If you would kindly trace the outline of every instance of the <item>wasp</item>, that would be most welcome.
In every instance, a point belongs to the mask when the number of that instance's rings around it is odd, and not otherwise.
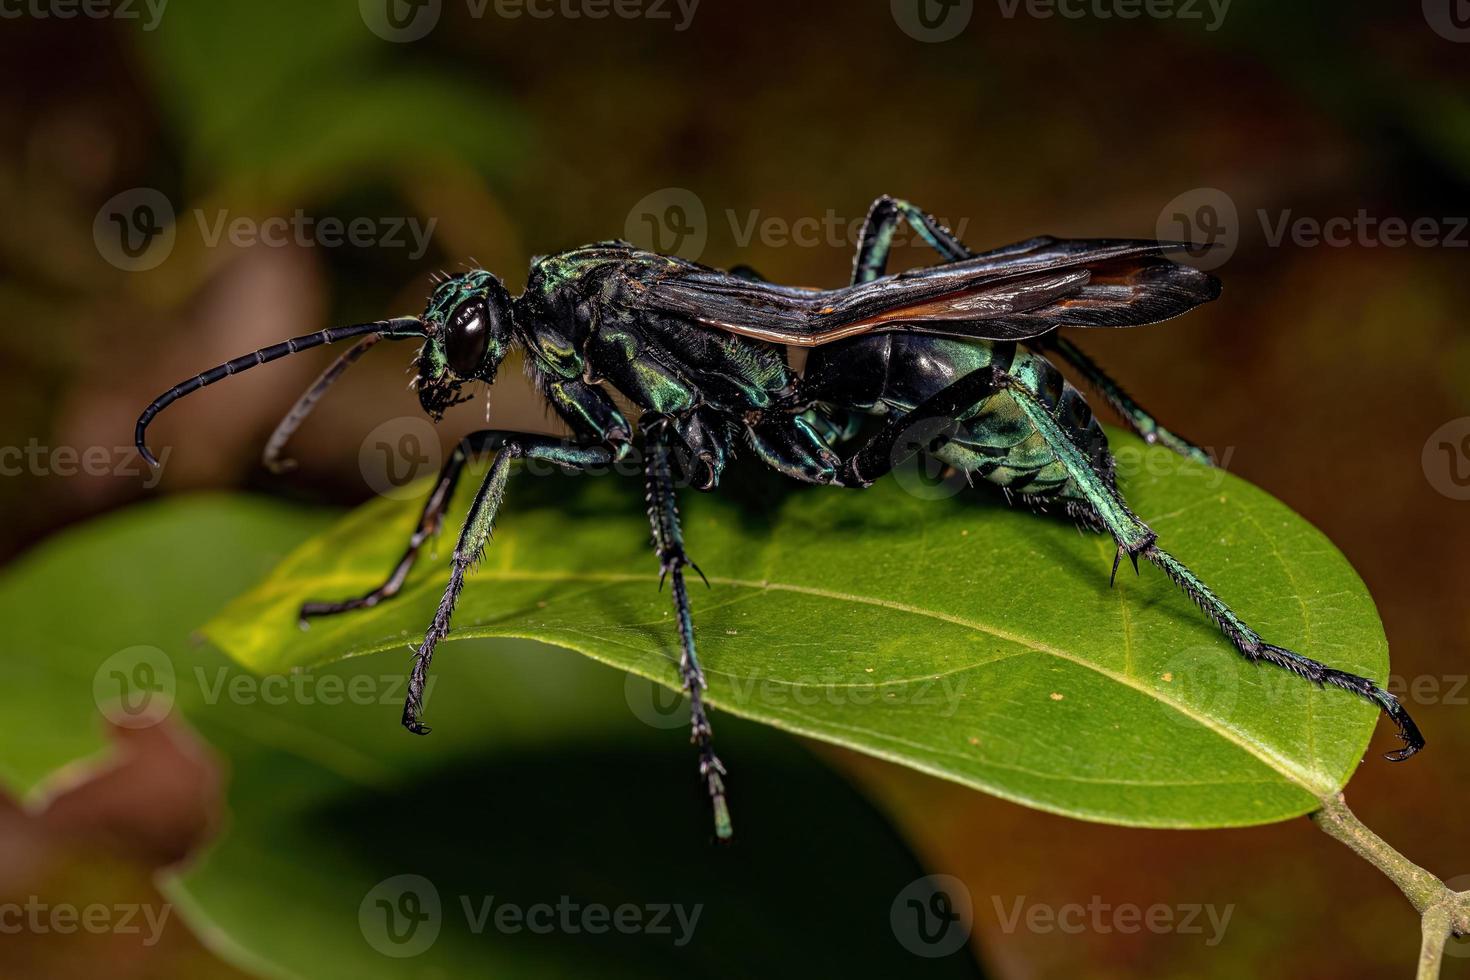
[[[286,443],[333,382],[371,346],[382,340],[419,339],[416,386],[423,410],[437,423],[475,382],[490,386],[509,351],[521,348],[538,392],[573,433],[570,439],[490,428],[465,436],[445,462],[402,557],[381,585],[361,596],[303,604],[302,621],[375,606],[400,593],[425,542],[437,532],[468,460],[491,456],[451,557],[449,582],[414,659],[401,724],[423,735],[423,692],[435,647],[446,635],[468,572],[485,548],[515,460],[534,459],[579,469],[641,456],[652,541],[662,585],[669,581],[694,745],[720,840],[732,835],[723,765],[714,751],[685,568],[699,571],[686,553],[675,492],[679,484],[713,492],[737,452],[747,453],[795,482],[861,490],[921,453],[958,472],[1000,486],[1013,503],[1060,510],[1085,529],[1110,534],[1116,544],[1112,577],[1123,559],[1152,562],[1215,623],[1242,656],[1366,698],[1391,718],[1404,745],[1386,757],[1402,762],[1424,746],[1424,738],[1398,699],[1375,683],[1266,641],[1178,559],[1166,551],[1120,493],[1106,436],[1084,397],[1060,372],[1052,358],[1071,365],[1142,439],[1211,466],[1209,453],[1163,426],[1058,330],[1126,327],[1162,322],[1219,296],[1219,280],[1174,257],[1195,247],[1186,242],[1038,238],[975,254],[930,214],[903,200],[885,196],[873,203],[859,236],[850,285],[828,290],[775,285],[744,266],[727,272],[610,240],[534,260],[524,293],[514,298],[494,274],[478,268],[438,282],[422,315],[323,330],[238,357],[171,388],[145,408],[135,426],[138,451],[157,466],[144,438],[152,418],[179,398],[244,370],[322,345],[357,340],[298,401],[265,446],[265,465],[280,471]],[[885,272],[899,223],[906,223],[944,261],[899,274]],[[788,348],[807,349],[804,370],[793,370]],[[611,393],[639,410],[631,422]]]

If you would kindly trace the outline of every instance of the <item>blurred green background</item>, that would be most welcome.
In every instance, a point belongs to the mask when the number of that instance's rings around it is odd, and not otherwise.
[[[1413,859],[1448,879],[1470,869],[1462,812],[1470,759],[1467,575],[1470,417],[1470,248],[1470,26],[1462,0],[1394,4],[1313,0],[1162,4],[1171,16],[1118,17],[1128,0],[1048,5],[982,0],[919,12],[914,2],[640,3],[598,19],[596,0],[532,4],[329,0],[99,5],[105,16],[63,16],[66,0],[27,0],[0,19],[0,447],[1,555],[12,559],[70,525],[148,499],[200,490],[244,490],[311,505],[349,505],[373,494],[363,446],[379,423],[417,414],[403,348],[376,350],[339,386],[296,441],[297,472],[272,478],[257,463],[268,431],[330,356],[292,358],[201,394],[157,424],[155,442],[172,450],[157,488],[125,457],[134,417],[153,394],[217,361],[325,325],[419,311],[433,273],[478,262],[518,289],[533,255],[624,235],[725,267],[742,261],[794,285],[838,285],[850,269],[850,232],[876,194],[903,195],[943,217],[977,249],[1045,233],[1075,236],[1193,235],[1222,241],[1224,298],[1178,323],[1080,340],[1159,416],[1320,526],[1353,561],[1380,604],[1398,678],[1431,749],[1403,768],[1370,759],[1348,789],[1359,815]],[[1170,834],[1094,826],[1042,815],[868,759],[817,749],[880,809],[928,872],[960,877],[975,900],[974,958],[992,976],[1399,976],[1417,948],[1416,918],[1385,880],[1302,821],[1254,830]],[[1007,929],[999,912],[1019,896],[1043,904],[1234,905],[1231,927],[1214,947],[1199,935]],[[554,429],[512,369],[493,392],[496,424]],[[235,976],[203,950],[142,963],[130,976]],[[24,895],[38,874],[19,843],[0,849],[0,892]],[[56,963],[53,937],[27,952],[22,976],[73,975]],[[250,233],[301,214],[313,229],[251,244]],[[441,427],[444,444],[482,419],[474,406]],[[326,219],[359,223],[358,242],[336,243]],[[1445,975],[1470,977],[1470,949],[1455,947]],[[1342,236],[1316,241],[1311,229],[1336,219]],[[44,648],[15,645],[6,660],[46,656]],[[904,248],[896,262],[929,262],[921,249]],[[1413,242],[1383,219],[1422,230]],[[819,903],[824,882],[801,882]]]

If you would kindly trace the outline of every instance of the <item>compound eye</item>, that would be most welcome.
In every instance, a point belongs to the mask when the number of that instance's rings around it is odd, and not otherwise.
[[[456,309],[447,326],[445,341],[445,351],[449,367],[454,374],[466,378],[476,376],[480,371],[488,349],[490,338],[490,327],[487,307],[483,300],[475,299],[462,304]]]

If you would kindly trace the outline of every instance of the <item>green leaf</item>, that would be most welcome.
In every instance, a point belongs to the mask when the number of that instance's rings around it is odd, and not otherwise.
[[[1301,815],[1346,783],[1369,741],[1377,711],[1342,691],[1322,690],[1279,670],[1248,665],[1158,570],[1120,571],[1116,588],[1107,587],[1113,543],[969,492],[937,500],[887,479],[866,493],[812,489],[741,506],[727,495],[684,494],[685,538],[713,588],[695,590],[694,611],[711,704],[724,711],[849,747],[1042,809],[1093,820],[1148,826],[1213,827],[1263,823]],[[452,637],[526,637],[560,645],[674,688],[677,648],[667,595],[660,594],[637,482],[523,474],[513,478],[494,540],[458,604]],[[1190,565],[1268,639],[1358,674],[1384,679],[1387,644],[1374,605],[1352,567],[1319,532],[1258,488],[1113,432],[1123,490],[1166,547]],[[430,619],[447,577],[443,556],[420,562],[399,599],[299,630],[295,614],[302,601],[359,595],[385,577],[415,522],[418,503],[378,500],[311,541],[207,627],[209,636],[254,671],[270,672],[317,666],[347,656],[412,646]],[[435,667],[468,655],[448,645]],[[431,701],[426,719],[444,731]],[[742,761],[725,749],[726,761],[737,773]]]
[[[213,947],[261,976],[387,978],[485,976],[749,976],[779,968],[816,975],[895,976],[917,963],[889,922],[894,899],[925,872],[874,810],[790,739],[759,725],[727,724],[721,734],[743,757],[736,814],[746,822],[738,848],[715,848],[687,740],[678,721],[644,724],[628,705],[652,709],[650,689],[555,647],[499,641],[461,645],[469,656],[445,663],[432,702],[445,731],[426,740],[407,735],[397,725],[406,655],[344,662],[278,684],[247,674],[218,652],[189,639],[191,628],[279,561],[292,543],[326,528],[328,515],[260,501],[212,497],[141,507],[60,535],[0,576],[0,612],[13,645],[0,695],[8,735],[0,744],[0,773],[13,791],[35,790],[60,771],[63,786],[84,777],[71,763],[105,748],[98,696],[115,683],[119,654],[151,645],[159,658],[149,683],[174,691],[170,716],[202,735],[228,775],[228,815],[219,840],[164,887],[191,927]],[[564,899],[578,910],[678,904],[700,915],[684,945],[681,931],[593,934],[575,917],[576,931],[474,927],[486,907],[557,908]],[[387,937],[378,899],[395,904],[401,875],[416,875],[413,894],[438,898],[437,939],[416,956]],[[976,964],[964,950],[929,965],[935,976],[974,977]]]

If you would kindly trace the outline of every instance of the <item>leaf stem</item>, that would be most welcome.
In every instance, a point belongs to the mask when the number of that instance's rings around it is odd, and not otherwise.
[[[1470,936],[1470,892],[1453,892],[1437,877],[1411,862],[1360,821],[1347,805],[1341,793],[1321,798],[1322,808],[1311,814],[1311,819],[1321,830],[1343,843],[1386,875],[1403,893],[1421,917],[1422,940],[1417,974],[1418,980],[1433,980],[1439,976],[1444,947],[1452,936]]]

